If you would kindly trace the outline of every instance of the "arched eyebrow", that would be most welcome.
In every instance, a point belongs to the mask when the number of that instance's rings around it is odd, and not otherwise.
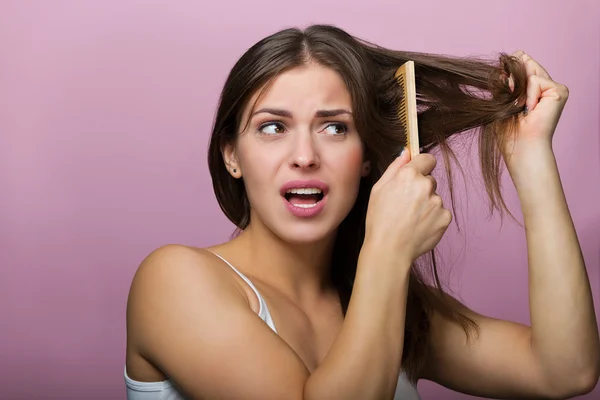
[[[293,114],[288,110],[272,108],[263,108],[256,111],[252,114],[252,117],[258,114],[262,113],[266,113],[278,116],[289,118],[293,118]],[[341,115],[346,114],[352,116],[352,112],[348,110],[344,109],[333,109],[329,110],[319,110],[315,113],[315,117],[320,118],[332,117]]]
[[[334,109],[330,110],[318,110],[315,114],[316,117],[332,117],[345,114],[352,116],[352,112],[348,110],[342,109]]]

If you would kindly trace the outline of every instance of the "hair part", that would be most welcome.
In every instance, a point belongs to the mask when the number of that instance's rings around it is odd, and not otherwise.
[[[222,91],[209,145],[208,162],[216,197],[223,212],[236,225],[238,233],[250,224],[250,206],[243,180],[232,177],[224,166],[223,149],[226,144],[234,144],[242,128],[243,114],[255,94],[267,89],[276,77],[293,68],[314,63],[333,69],[341,76],[351,96],[354,120],[364,146],[366,159],[371,161],[371,170],[368,176],[362,178],[355,204],[338,229],[331,262],[331,281],[338,291],[344,314],[347,309],[352,291],[358,257],[364,240],[366,211],[372,187],[405,145],[406,135],[398,119],[397,108],[403,96],[394,76],[396,69],[408,60],[414,61],[417,93],[419,139],[424,152],[440,151],[449,185],[452,208],[455,212],[451,161],[460,166],[448,140],[465,131],[479,140],[479,159],[484,183],[490,202],[490,212],[510,212],[503,201],[500,184],[502,161],[501,150],[516,130],[517,118],[523,107],[518,105],[526,93],[526,73],[521,60],[503,53],[495,60],[457,57],[386,49],[355,37],[336,27],[328,25],[314,25],[303,30],[292,28],[283,30],[264,38],[247,50],[233,67]],[[458,311],[448,299],[439,278],[435,253],[431,252],[430,257],[421,257],[411,270],[405,328],[405,339],[402,364],[410,379],[415,381],[427,356],[429,322],[434,311],[462,325],[468,339],[478,328],[474,321]],[[514,89],[509,88],[507,79],[510,75],[514,80]]]

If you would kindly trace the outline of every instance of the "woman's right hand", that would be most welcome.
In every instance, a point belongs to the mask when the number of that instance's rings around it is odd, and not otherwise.
[[[422,255],[431,250],[438,244],[452,220],[451,212],[444,208],[442,198],[436,194],[437,183],[431,174],[436,164],[436,158],[429,154],[418,154],[411,160],[410,152],[407,147],[398,158],[392,162],[372,189],[370,197],[366,219],[365,244],[369,247],[384,251],[410,264]]]

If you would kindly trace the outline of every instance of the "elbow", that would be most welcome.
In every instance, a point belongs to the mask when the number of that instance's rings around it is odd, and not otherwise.
[[[593,391],[597,384],[600,378],[600,363],[597,362],[593,367],[581,373],[579,379],[577,380],[578,384],[575,390],[574,396],[579,396],[587,394]]]
[[[578,391],[578,395],[583,395],[589,393],[594,390],[600,378],[600,352],[598,352],[594,358],[590,366],[584,369],[580,374]]]
[[[563,384],[558,387],[554,386],[552,393],[549,394],[548,398],[553,399],[564,399],[576,397],[588,394],[594,390],[600,378],[600,365],[597,365],[592,368],[587,369],[571,375],[568,377],[562,377]]]

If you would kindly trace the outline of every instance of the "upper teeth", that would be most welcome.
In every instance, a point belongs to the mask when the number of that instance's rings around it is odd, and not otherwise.
[[[296,194],[321,194],[322,192],[320,189],[316,188],[294,188],[288,190],[287,193]]]

